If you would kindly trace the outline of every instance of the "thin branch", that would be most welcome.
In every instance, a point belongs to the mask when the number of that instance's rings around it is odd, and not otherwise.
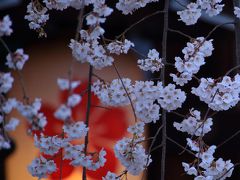
[[[214,32],[219,28],[225,25],[232,24],[236,23],[234,22],[225,22],[227,23],[223,23],[215,26],[208,34],[205,38],[206,39],[208,39],[213,33]]]
[[[216,179],[217,180],[222,180],[223,177],[230,171],[234,168],[240,165],[240,163],[236,163],[236,164],[226,171],[223,175]]]
[[[105,82],[105,80],[99,76],[97,74],[93,73],[93,76],[100,80],[100,81]]]
[[[86,122],[85,122],[87,127],[89,127],[90,112],[91,106],[91,86],[92,78],[93,68],[90,64],[89,66],[89,70],[88,85],[88,94],[87,105],[86,118]],[[84,150],[84,154],[87,154],[88,143],[89,139],[88,140],[89,135],[89,131],[88,131],[85,137],[84,143],[85,145]],[[87,179],[86,174],[86,167],[83,167],[83,169],[82,180],[86,180]]]
[[[159,10],[146,16],[134,23],[127,28],[120,34],[115,38],[118,39],[123,36],[134,27],[147,19],[158,14],[166,12],[162,10]]]
[[[12,52],[8,46],[2,38],[0,36],[0,41],[9,54],[12,54]]]
[[[230,69],[230,70],[226,72],[224,76],[227,76],[232,72],[239,68],[240,68],[240,65],[238,65],[234,67]]]
[[[165,178],[165,173],[166,155],[166,151],[167,141],[166,143],[167,137],[167,126],[166,115],[166,111],[164,108],[162,111],[162,126],[163,124],[162,133],[162,145],[161,162],[161,178],[159,179],[164,180]],[[169,7],[169,0],[165,0],[164,7],[164,21],[163,25],[162,44],[162,53],[163,63],[164,65],[167,61],[167,47],[168,29],[169,25],[168,23],[169,19],[168,15]],[[161,70],[161,78],[163,86],[165,86],[165,66],[163,66]]]
[[[27,95],[26,88],[25,88],[23,76],[21,71],[17,70],[16,70],[19,80],[21,89],[22,89],[23,96],[23,100],[25,100],[28,105],[29,103],[29,97]],[[0,41],[8,53],[12,56],[13,53],[8,46],[4,40],[0,37]]]
[[[216,147],[219,148],[234,138],[240,134],[240,130],[239,130],[236,132],[228,138],[222,142]]]
[[[96,105],[90,105],[93,107],[99,108],[107,110],[112,110],[112,109],[107,107]]]
[[[191,39],[195,39],[190,36],[178,30],[173,29],[169,28],[168,27],[168,31],[176,33],[181,35],[191,40]]]
[[[83,17],[84,11],[84,5],[85,1],[84,3],[85,0],[83,0],[82,3],[82,5],[80,6],[82,6],[78,16],[78,21],[76,30],[75,35],[75,41],[78,41],[80,36],[80,30],[82,29],[84,16]],[[75,61],[73,57],[72,58],[68,71],[68,78],[70,83],[69,84],[69,95],[70,95],[72,91],[71,84],[73,73],[74,65],[74,61]]]
[[[174,114],[180,117],[185,118],[186,118],[186,115],[184,115],[175,111],[171,111],[168,113]]]
[[[148,152],[147,163],[146,161],[145,167],[146,167],[144,172],[143,173],[142,180],[144,179],[146,171],[147,171],[147,166],[149,162],[150,155],[152,151],[153,146],[157,139],[157,135],[158,136],[160,132],[163,127],[163,125],[161,125],[158,129],[153,138],[153,140],[150,145]]]
[[[135,122],[137,122],[137,118],[134,106],[133,107],[133,103],[129,94],[124,84],[120,74],[116,66],[115,67],[115,63],[113,63],[113,66],[121,82],[123,87],[130,102],[133,113],[134,114]]]
[[[152,147],[151,153],[156,150],[162,147],[164,145],[161,144],[159,145],[158,145],[153,148]]]
[[[235,16],[235,30],[234,28],[235,34],[235,60],[236,58],[235,62],[235,65],[240,65],[240,20],[239,18]],[[233,0],[233,6],[236,7],[240,7],[240,0]]]
[[[191,151],[187,149],[184,149],[186,148],[171,138],[169,137],[167,137],[167,141],[168,140],[176,145],[181,148],[185,151],[194,156],[196,155]]]
[[[187,8],[187,6],[177,0],[173,0],[181,6],[185,8]]]

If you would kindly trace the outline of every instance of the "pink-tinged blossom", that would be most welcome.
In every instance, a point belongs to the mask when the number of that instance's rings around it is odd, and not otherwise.
[[[126,39],[123,42],[119,41],[115,41],[110,43],[107,45],[107,49],[108,49],[110,53],[119,55],[122,54],[127,54],[130,48],[135,46],[134,45],[131,41],[130,41]]]
[[[212,120],[212,118],[202,119],[201,118],[200,113],[201,112],[193,109],[192,110],[191,108],[189,117],[185,118],[181,123],[174,122],[173,125],[177,130],[182,132],[186,132],[191,135],[198,136],[202,136],[211,131],[211,127],[213,123]]]
[[[190,164],[183,162],[182,164],[184,168],[184,170],[188,175],[192,175],[196,177],[194,179],[201,180],[214,180],[221,179],[223,180],[227,178],[227,177],[231,177],[234,165],[232,164],[230,160],[225,161],[221,158],[220,158],[216,160],[214,156],[213,157],[214,152],[215,154],[216,146],[212,145],[213,146],[203,148],[199,153],[199,145],[198,142],[188,139],[188,145],[193,151],[198,152],[197,154],[196,152],[196,157],[199,161],[199,166],[198,168],[198,164],[194,163]],[[201,172],[201,175],[198,173]]]
[[[149,50],[149,51],[146,59],[140,59],[138,60],[138,64],[139,68],[145,71],[151,71],[152,73],[155,72],[159,71],[163,66],[162,60],[163,59],[159,58],[159,53],[155,50],[157,49],[153,49]]]
[[[146,154],[145,150],[141,144],[137,143],[133,140],[130,138],[123,138],[123,139],[117,142],[114,148],[114,150],[116,157],[120,160],[121,164],[125,167],[128,172],[133,175],[139,175],[151,162],[151,157],[147,154]]]
[[[184,73],[180,73],[174,74],[170,73],[170,75],[173,79],[173,83],[174,81],[177,85],[184,86],[184,84],[188,83],[188,81],[192,80],[192,74],[187,72],[182,72]]]
[[[10,68],[16,70],[16,69],[18,70],[22,70],[23,67],[26,62],[27,60],[28,62],[29,56],[30,55],[25,54],[23,50],[24,49],[17,49],[14,53],[10,54],[8,54],[6,58],[7,60],[6,65]]]
[[[43,29],[43,28],[49,19],[49,14],[47,14],[47,8],[38,5],[38,8],[33,5],[33,3],[29,3],[27,7],[27,14],[24,18],[29,21],[29,28],[35,30],[39,31],[41,34],[41,32]]]

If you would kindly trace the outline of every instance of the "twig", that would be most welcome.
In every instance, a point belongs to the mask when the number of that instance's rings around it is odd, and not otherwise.
[[[147,162],[146,162],[145,166],[146,168],[149,162],[150,154],[152,151],[153,146],[157,139],[157,135],[158,136],[160,132],[163,127],[163,125],[161,125],[158,129],[153,138],[153,140],[150,145],[148,152]],[[142,180],[144,179],[146,171],[143,172]],[[147,168],[144,169],[147,170]]]
[[[240,68],[240,65],[238,65],[232,68],[228,71],[226,72],[224,76],[228,76],[230,73],[239,68]]]
[[[84,16],[83,17],[84,11],[84,5],[85,1],[84,3],[85,0],[82,1],[81,9],[79,13],[77,26],[75,36],[75,41],[78,41],[80,36],[80,31],[82,28],[83,24],[83,20]],[[69,84],[69,95],[72,91],[71,84],[73,72],[74,66],[74,58],[72,58],[68,71],[68,78],[70,83]]]
[[[2,38],[0,36],[0,41],[9,54],[12,54],[12,52],[8,46]]]
[[[185,8],[186,8],[188,7],[177,0],[173,0],[181,6]]]
[[[161,144],[159,145],[158,145],[153,148],[152,147],[151,153],[159,148],[163,147],[162,146],[162,144]]]
[[[107,107],[96,105],[91,105],[92,107],[101,108],[107,110],[112,110],[112,109]]]
[[[234,22],[225,22],[227,23],[223,23],[215,26],[208,34],[205,38],[206,39],[208,39],[212,34],[214,32],[219,28],[225,25],[232,24],[236,23]]]
[[[99,76],[97,74],[93,73],[93,76],[100,80],[100,81],[105,82],[105,80]]]
[[[194,156],[196,155],[191,151],[187,149],[185,149],[186,148],[171,138],[169,137],[166,138],[171,142],[175,144],[179,147],[183,149],[185,150],[183,151],[185,151]]]
[[[234,168],[240,165],[240,163],[236,163],[236,164],[226,171],[223,175],[216,179],[217,180],[221,180],[222,178],[223,177],[230,171]]]
[[[218,148],[222,146],[231,140],[235,137],[240,134],[240,130],[239,130],[236,132],[228,138],[219,144],[217,147]]]
[[[176,33],[188,38],[188,39],[192,40],[190,39],[195,39],[190,36],[178,30],[173,29],[169,28],[168,27],[168,31]]]
[[[184,115],[174,111],[173,111],[168,112],[171,113],[183,118],[186,118],[186,115]]]
[[[116,35],[116,39],[118,39],[123,36],[134,27],[147,19],[158,14],[166,12],[162,10],[159,10],[146,16],[134,23],[127,28],[120,34],[117,36]]]

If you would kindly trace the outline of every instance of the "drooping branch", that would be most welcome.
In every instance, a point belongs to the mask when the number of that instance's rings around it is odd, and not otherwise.
[[[234,28],[235,34],[235,65],[240,65],[240,19],[236,17],[235,18],[235,30]],[[237,7],[240,7],[240,0],[233,0],[233,5]]]
[[[165,178],[165,169],[166,153],[166,149],[167,131],[166,113],[166,110],[163,109],[162,112],[162,127],[163,125],[162,132],[162,146],[161,163],[161,178],[159,179],[164,180]],[[165,0],[164,9],[164,22],[163,26],[162,43],[162,52],[163,64],[165,64],[167,59],[167,45],[168,27],[168,16],[169,4],[169,0]],[[164,65],[161,71],[161,78],[163,86],[165,86],[165,67]]]
[[[88,128],[89,126],[90,111],[91,107],[91,85],[93,72],[93,68],[90,64],[89,66],[89,70],[88,85],[88,90],[87,95],[88,93],[87,102],[86,118],[86,119],[85,123]],[[84,148],[84,154],[87,154],[88,145],[89,139],[88,140],[89,135],[89,131],[88,131],[85,137],[84,142],[85,147]],[[83,169],[82,180],[86,180],[87,179],[86,174],[86,167],[83,167]]]

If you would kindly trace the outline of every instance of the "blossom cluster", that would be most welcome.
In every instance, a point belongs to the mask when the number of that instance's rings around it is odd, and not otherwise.
[[[192,93],[199,97],[201,101],[207,103],[210,108],[216,111],[220,111],[227,110],[230,108],[234,107],[239,101],[240,100],[239,96],[240,92],[240,75],[238,74],[232,78],[228,76],[224,76],[220,81],[219,79],[215,80],[211,78],[201,78],[201,81],[198,87],[194,88],[193,86],[192,91]]]
[[[107,47],[107,48],[110,53],[119,55],[125,53],[123,54],[127,54],[130,48],[135,46],[134,45],[131,41],[130,41],[126,39],[123,42],[119,41],[115,41],[108,44]]]
[[[21,109],[19,109],[22,102],[19,101],[15,98],[8,98],[6,94],[12,89],[14,80],[10,72],[0,72],[0,127],[1,125],[0,134],[0,149],[6,149],[11,148],[10,137],[9,139],[8,132],[10,131],[14,131],[19,124],[20,120],[16,118],[11,116],[10,113],[15,109],[19,110],[20,113],[23,112]],[[6,57],[6,63],[5,63],[9,68],[10,69],[17,70],[21,70],[28,59],[28,55],[27,55],[23,53],[23,49],[17,49],[16,52],[12,53],[5,43],[3,44],[6,49],[9,53]],[[7,15],[8,16],[4,16],[3,20],[0,21],[0,38],[2,38],[2,36],[10,36],[13,31],[11,27],[12,26],[12,22],[9,16]],[[2,42],[4,42],[3,39]]]
[[[122,0],[118,0],[120,1],[116,4],[116,8],[121,11],[125,15],[131,14],[136,10],[140,8],[141,8],[145,7],[148,3],[155,2],[159,1],[157,0],[134,0],[130,1]]]
[[[215,153],[216,147],[215,145],[210,146],[207,146],[201,149],[205,149],[203,151],[199,151],[199,147],[194,147],[198,145],[198,143],[196,142],[190,142],[193,144],[188,144],[192,150],[197,152],[196,154],[197,162],[195,163],[187,163],[183,162],[182,165],[184,167],[184,171],[189,175],[191,175],[195,176],[194,180],[199,180],[203,179],[212,180],[221,179],[223,180],[231,176],[234,169],[234,165],[231,162],[231,160],[224,161],[222,158],[214,159],[216,158],[212,155]]]
[[[180,123],[174,122],[173,126],[179,131],[183,132],[187,132],[190,135],[198,136],[202,136],[211,131],[211,127],[213,123],[212,120],[212,118],[203,119],[202,120],[200,115],[201,115],[200,111],[199,111],[192,109],[190,111],[190,115]]]
[[[104,105],[111,106],[124,106],[130,104],[130,98],[133,103],[134,108],[136,113],[136,116],[145,123],[154,122],[159,119],[160,114],[159,113],[160,107],[169,111],[175,110],[180,107],[181,107],[183,102],[185,101],[186,97],[185,93],[179,89],[176,89],[175,84],[168,84],[165,88],[160,81],[156,86],[153,81],[136,81],[135,84],[132,84],[130,79],[124,78],[121,79],[115,79],[111,82],[104,82],[100,80],[95,81],[92,86],[92,90],[98,97]],[[159,104],[155,103],[155,100],[157,100]]]
[[[195,153],[195,159],[193,163],[189,163],[183,162],[182,165],[186,174],[195,176],[194,180],[207,179],[207,180],[226,179],[227,177],[231,177],[234,165],[232,164],[230,160],[225,161],[221,158],[217,159],[212,155],[215,153],[216,147],[215,145],[210,146],[206,145],[203,140],[203,136],[207,133],[211,131],[211,127],[213,123],[211,118],[201,119],[201,113],[197,110],[191,109],[189,114],[187,118],[180,123],[174,122],[173,126],[179,131],[186,132],[193,137],[187,139],[187,144],[191,151]],[[192,140],[195,135],[197,139]]]
[[[238,7],[234,7],[234,13],[238,19],[239,17],[240,19],[240,8]]]
[[[48,175],[56,171],[56,165],[53,160],[48,160],[42,156],[39,157],[41,158],[37,158],[32,161],[31,165],[28,166],[28,170],[32,175],[32,176],[40,178],[46,178],[47,176]]]
[[[25,19],[29,21],[29,28],[37,31],[38,33],[39,31],[39,36],[44,36],[46,35],[44,31],[44,27],[46,23],[49,19],[49,14],[47,14],[47,8],[42,6],[39,2],[37,5],[36,5],[31,2],[31,3],[28,4],[27,9],[27,15],[25,15]]]
[[[36,147],[40,149],[43,154],[52,156],[53,159],[59,155],[60,149],[63,153],[63,159],[70,160],[70,164],[74,166],[81,166],[85,167],[90,170],[96,170],[104,165],[106,161],[105,157],[107,152],[103,149],[98,152],[85,152],[85,144],[80,144],[72,143],[77,139],[84,138],[87,134],[89,129],[83,121],[79,121],[75,122],[72,117],[72,108],[79,104],[81,100],[81,96],[73,93],[73,90],[79,86],[80,82],[78,81],[69,81],[68,79],[60,78],[57,81],[59,89],[63,91],[68,90],[69,94],[66,102],[57,109],[54,114],[56,118],[64,122],[64,124],[62,127],[62,134],[57,135],[53,136],[47,136],[42,133],[41,132],[40,136],[34,135],[34,143]],[[52,168],[52,171],[48,171],[47,165],[48,159],[45,159],[46,162],[42,163],[35,163],[40,161],[37,157],[28,168],[29,172],[34,176],[41,178],[41,177],[45,177],[55,171],[56,171],[56,168]],[[56,166],[54,161],[50,161],[55,166]]]
[[[124,138],[118,141],[115,146],[114,149],[115,154],[122,164],[130,174],[134,175],[138,175],[139,174],[150,164],[152,160],[150,155],[146,154],[144,147],[141,145],[141,141],[144,140],[143,133],[144,127],[144,123],[140,122],[138,123],[137,123],[133,126],[129,128],[128,129],[129,132],[133,134],[133,138]]]
[[[155,50],[157,49],[151,49],[153,50],[149,50],[148,54],[146,59],[140,59],[138,60],[138,64],[139,68],[145,71],[157,72],[158,71],[162,68],[163,65],[162,60],[163,59],[159,58],[159,53]]]
[[[13,53],[9,53],[6,58],[7,62],[6,60],[6,65],[11,69],[18,70],[22,70],[23,67],[26,62],[29,58],[30,57],[26,54],[24,54],[24,50],[22,49],[18,49]]]
[[[1,21],[0,19],[0,37],[5,36],[10,36],[13,31],[11,27],[12,26],[12,22],[9,16],[7,14],[6,17],[5,15]]]
[[[206,0],[198,0],[194,3],[192,2],[187,5],[187,8],[181,11],[179,11],[176,13],[180,16],[180,20],[184,22],[187,25],[191,25],[196,24],[198,20],[201,16],[202,15],[202,11],[206,11],[204,12],[210,16],[210,17],[215,16],[222,12],[224,5],[225,4],[221,4],[222,2],[222,0],[210,0],[212,1]]]
[[[178,75],[172,74],[169,76],[173,77],[173,81],[177,84],[182,86],[190,80],[192,79],[192,76],[198,72],[201,66],[205,64],[205,58],[211,56],[214,48],[213,47],[212,40],[207,40],[203,37],[199,37],[190,42],[188,42],[186,47],[183,48],[182,53],[184,54],[184,58],[179,57],[175,57],[175,67],[179,73],[176,74]]]

